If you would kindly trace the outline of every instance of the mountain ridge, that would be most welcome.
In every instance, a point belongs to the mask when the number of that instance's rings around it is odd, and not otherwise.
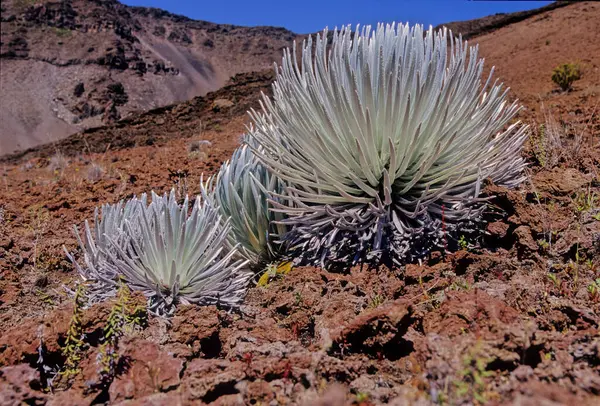
[[[193,20],[156,9],[127,6],[113,0],[82,0],[46,1],[14,0],[2,3],[0,62],[2,70],[0,77],[3,93],[0,117],[2,124],[0,139],[0,155],[52,141],[84,129],[114,122],[130,114],[189,99],[220,88],[234,74],[266,69],[279,59],[282,51],[298,36],[283,28],[269,27],[244,27]]]

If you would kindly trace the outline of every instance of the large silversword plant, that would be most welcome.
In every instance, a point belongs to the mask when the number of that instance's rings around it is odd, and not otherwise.
[[[525,163],[519,154],[526,137],[524,125],[512,121],[520,107],[506,102],[507,92],[501,84],[491,83],[492,74],[482,83],[483,64],[476,47],[469,47],[446,30],[424,32],[422,26],[380,25],[374,30],[367,26],[353,33],[349,27],[334,32],[332,38],[326,31],[303,44],[301,62],[296,59],[296,50],[286,50],[273,87],[273,101],[263,95],[262,112],[250,112],[255,125],[248,135],[262,147],[261,161],[288,184],[285,204],[275,203],[289,218],[286,222],[294,228],[284,237],[290,247],[318,264],[331,260],[351,262],[385,256],[399,263],[423,254],[443,240],[445,231],[451,236],[480,218],[486,202],[480,196],[481,181],[490,177],[496,184],[513,187],[521,183]]]
[[[252,151],[249,145],[244,144],[235,150],[230,160],[223,163],[217,175],[208,181],[204,193],[212,198],[223,218],[230,219],[231,229],[228,240],[229,246],[240,245],[238,251],[241,257],[248,259],[254,265],[276,258],[280,247],[275,241],[286,232],[286,225],[279,223],[284,218],[282,214],[270,210],[268,199],[270,194],[284,194],[284,183],[265,168],[260,162],[255,154],[260,154],[262,150],[259,145],[253,145],[256,152]]]
[[[75,227],[80,246],[83,252],[84,266],[79,265],[72,255],[67,254],[83,278],[92,282],[90,301],[99,301],[114,295],[120,277],[133,289],[141,291],[149,298],[149,310],[160,315],[170,315],[177,303],[219,304],[230,307],[238,305],[243,298],[251,274],[245,268],[247,261],[234,259],[238,247],[226,245],[230,228],[229,221],[222,221],[217,209],[207,200],[196,198],[191,209],[187,198],[179,205],[173,190],[170,195],[159,196],[152,192],[152,201],[148,203],[146,195],[113,205],[107,204],[102,206],[101,217],[96,209],[93,230],[86,220],[82,238]]]

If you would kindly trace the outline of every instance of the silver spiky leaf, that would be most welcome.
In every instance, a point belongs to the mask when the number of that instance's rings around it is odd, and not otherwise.
[[[219,304],[229,307],[236,306],[242,300],[251,274],[245,268],[247,261],[234,259],[237,247],[227,247],[226,243],[230,228],[228,221],[223,221],[215,207],[197,197],[190,213],[188,197],[179,205],[173,190],[170,195],[159,196],[152,192],[152,201],[148,205],[146,195],[113,205],[103,205],[101,220],[96,212],[94,233],[87,223],[83,239],[77,236],[84,254],[85,267],[81,266],[69,255],[84,278],[96,282],[96,291],[105,291],[105,296],[110,296],[116,287],[118,278],[122,277],[132,289],[142,291],[149,299],[149,310],[160,315],[170,315],[177,303]]]
[[[356,260],[364,256],[388,252],[396,262],[424,253],[441,238],[443,210],[446,230],[451,231],[476,221],[485,205],[480,198],[481,182],[488,177],[500,185],[514,187],[522,181],[525,162],[519,153],[526,138],[525,127],[511,121],[519,110],[517,102],[507,103],[507,92],[501,84],[491,83],[492,74],[482,84],[483,60],[478,59],[478,48],[469,46],[446,30],[424,32],[422,26],[392,25],[351,31],[350,26],[334,32],[328,49],[328,30],[303,44],[300,64],[295,57],[297,49],[286,50],[273,87],[273,101],[263,95],[262,112],[251,112],[254,124],[249,136],[265,150],[260,160],[289,185],[285,204],[274,202],[277,209],[289,216],[287,223],[294,227],[285,237],[291,245],[320,262],[326,259]]]
[[[283,214],[271,211],[268,199],[271,194],[284,194],[284,184],[280,179],[268,171],[260,162],[256,155],[261,153],[262,149],[257,144],[253,145],[254,151],[246,143],[235,150],[230,160],[223,163],[216,177],[211,178],[204,187],[210,191],[205,193],[210,195],[223,218],[230,219],[231,229],[228,240],[230,246],[239,244],[239,254],[254,264],[274,258],[279,249],[279,245],[274,242],[279,236],[285,234],[287,227],[279,222],[284,218]]]

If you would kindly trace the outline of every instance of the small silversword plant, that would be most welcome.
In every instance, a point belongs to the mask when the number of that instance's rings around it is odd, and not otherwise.
[[[242,257],[248,259],[252,264],[256,264],[273,259],[276,255],[280,248],[275,241],[281,235],[285,233],[287,227],[279,222],[284,218],[282,214],[272,211],[268,199],[270,194],[284,194],[284,184],[278,177],[268,171],[260,162],[255,154],[260,154],[261,148],[257,144],[253,145],[255,153],[248,145],[244,144],[236,150],[230,160],[223,163],[216,177],[211,178],[204,187],[207,195],[211,197],[223,218],[230,219],[231,229],[228,240],[229,246],[240,245],[239,252]]]
[[[236,306],[242,300],[250,274],[246,269],[247,261],[235,258],[238,246],[228,247],[226,243],[230,230],[229,221],[223,221],[216,208],[206,199],[197,198],[190,207],[187,196],[182,204],[178,204],[174,191],[169,195],[160,196],[154,193],[149,204],[146,195],[113,205],[103,205],[101,215],[96,211],[94,229],[86,222],[83,239],[75,229],[83,254],[85,266],[81,266],[67,251],[68,256],[84,279],[93,281],[93,302],[115,295],[121,276],[131,289],[141,291],[149,298],[148,310],[159,315],[170,315],[178,303],[218,304],[228,307]]]

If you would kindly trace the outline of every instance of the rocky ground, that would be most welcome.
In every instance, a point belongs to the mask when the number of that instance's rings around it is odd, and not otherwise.
[[[600,397],[600,186],[599,53],[587,52],[594,44],[579,41],[600,18],[598,5],[583,3],[550,11],[547,17],[534,17],[477,38],[483,54],[526,106],[520,118],[532,127],[525,154],[529,163],[527,181],[516,191],[486,185],[493,210],[505,216],[490,222],[480,244],[466,240],[459,251],[433,253],[426,261],[396,269],[359,267],[337,273],[305,266],[275,276],[266,287],[252,287],[239,313],[210,307],[180,306],[171,321],[144,316],[143,299],[137,296],[80,309],[67,290],[75,287],[76,276],[62,249],[77,250],[71,227],[92,216],[94,207],[154,189],[159,193],[174,187],[181,193],[197,193],[201,174],[213,174],[237,146],[247,120],[243,111],[257,105],[259,91],[268,89],[272,76],[266,72],[239,76],[219,92],[142,115],[0,160],[0,405],[27,404],[68,405],[110,404],[169,405],[185,404],[414,405],[446,404],[453,405],[596,405]],[[115,346],[118,359],[115,377],[99,373],[106,325],[119,302],[137,314]],[[68,370],[68,353],[63,353],[75,311],[78,329],[85,334],[78,371],[71,379],[51,378],[55,369]],[[578,59],[585,65],[584,74],[570,93],[556,91],[549,77],[555,64]],[[566,35],[575,17],[582,32]],[[567,48],[562,55],[552,51],[560,46]],[[549,47],[547,52],[530,51],[536,47]],[[530,41],[525,48],[515,38]]]

